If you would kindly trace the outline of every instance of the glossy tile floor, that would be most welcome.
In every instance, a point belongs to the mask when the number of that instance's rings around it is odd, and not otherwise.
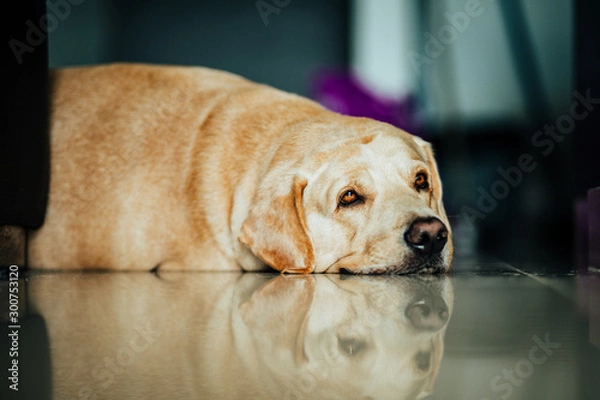
[[[531,275],[509,265],[494,263],[457,266],[455,274],[443,277],[314,275],[310,276],[285,276],[273,274],[211,273],[175,273],[159,276],[149,273],[30,273],[20,283],[19,394],[9,391],[6,376],[10,343],[5,332],[2,336],[2,384],[0,398],[43,399],[411,399],[600,399],[600,275],[552,276]],[[7,281],[1,282],[1,298],[7,298]],[[2,310],[3,332],[8,331],[7,314]]]

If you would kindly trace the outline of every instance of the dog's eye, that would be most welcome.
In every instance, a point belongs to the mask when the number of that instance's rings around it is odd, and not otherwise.
[[[341,196],[339,200],[339,206],[346,207],[354,204],[361,200],[361,197],[353,190],[346,190]]]
[[[417,190],[425,190],[429,188],[429,184],[427,176],[425,173],[418,173],[415,178],[414,185]]]

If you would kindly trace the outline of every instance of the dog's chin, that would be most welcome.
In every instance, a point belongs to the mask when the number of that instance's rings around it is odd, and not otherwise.
[[[423,257],[413,256],[406,260],[405,261],[387,266],[370,266],[360,267],[355,269],[341,268],[339,272],[343,274],[370,275],[392,274],[395,275],[426,274],[430,275],[443,274],[450,268],[444,262],[440,255],[429,257]]]

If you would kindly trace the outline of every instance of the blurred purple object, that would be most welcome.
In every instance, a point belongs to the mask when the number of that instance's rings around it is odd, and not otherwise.
[[[386,99],[379,96],[365,86],[351,73],[338,71],[320,71],[313,80],[313,98],[327,108],[338,113],[351,116],[366,117],[388,123],[414,134],[420,135],[416,119],[414,98],[410,95],[401,100]]]

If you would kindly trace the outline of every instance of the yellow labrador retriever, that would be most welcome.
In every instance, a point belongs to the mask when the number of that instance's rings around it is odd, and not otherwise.
[[[54,71],[52,77],[51,130],[51,186],[48,214],[44,226],[30,236],[29,263],[35,268],[54,269],[163,270],[260,270],[268,266],[282,272],[299,273],[323,272],[380,273],[440,272],[449,269],[453,251],[449,224],[442,203],[442,188],[430,144],[390,125],[367,119],[342,116],[328,111],[312,101],[243,79],[228,73],[201,68],[116,64]]]

